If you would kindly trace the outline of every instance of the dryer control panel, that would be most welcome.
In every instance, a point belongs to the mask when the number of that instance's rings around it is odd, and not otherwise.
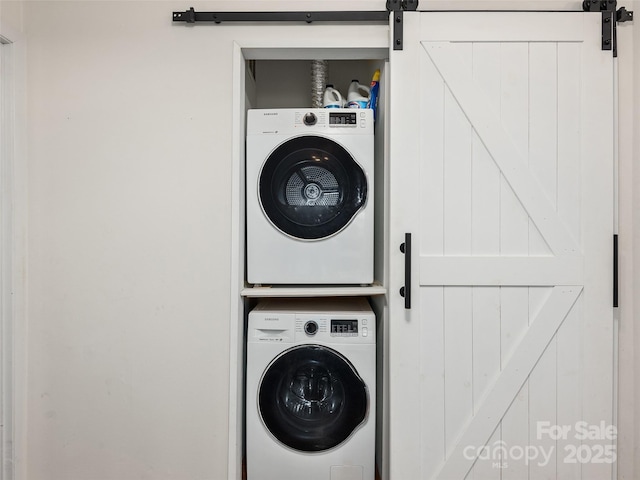
[[[357,126],[357,116],[356,112],[350,111],[352,112],[336,112],[338,113],[330,112],[329,115],[329,124],[332,125]]]
[[[257,135],[273,134],[277,135],[323,133],[334,135],[338,134],[353,135],[373,135],[374,126],[373,109],[323,108],[318,109],[253,109],[248,111],[247,135]]]

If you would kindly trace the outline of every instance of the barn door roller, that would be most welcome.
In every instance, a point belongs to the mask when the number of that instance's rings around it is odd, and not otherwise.
[[[403,21],[402,11],[417,10],[418,0],[386,0],[387,11],[319,11],[307,12],[301,11],[261,12],[196,12],[193,7],[183,12],[173,12],[172,22],[183,22],[188,24],[201,23],[208,23],[219,24],[225,22],[303,22],[309,24],[315,22],[376,23],[388,23],[390,14],[394,14],[394,49],[401,50],[403,39]]]
[[[413,11],[417,10],[418,0],[387,0],[386,6],[388,12],[391,12],[394,27],[393,44],[393,50],[403,50],[403,22],[404,18],[403,13],[405,11]]]
[[[586,12],[601,12],[602,18],[602,50],[612,50],[613,56],[617,58],[617,44],[616,31],[618,22],[622,22],[633,21],[633,11],[627,11],[625,7],[616,10],[617,0],[583,0],[583,10]]]

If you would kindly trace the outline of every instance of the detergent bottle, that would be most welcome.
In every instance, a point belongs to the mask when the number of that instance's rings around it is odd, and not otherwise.
[[[323,99],[323,104],[324,108],[343,108],[344,104],[344,100],[340,92],[331,84],[327,84],[324,92]]]
[[[347,108],[367,108],[367,104],[369,99],[369,95],[370,91],[369,87],[360,84],[358,80],[354,79],[351,83],[348,89],[347,100]]]
[[[375,70],[370,86],[370,95],[369,100],[367,104],[367,108],[371,108],[373,110],[374,120],[375,121],[377,117],[378,102],[379,94],[380,70]]]

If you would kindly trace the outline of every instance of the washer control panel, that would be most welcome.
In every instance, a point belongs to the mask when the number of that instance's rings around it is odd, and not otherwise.
[[[320,317],[305,317],[297,317],[295,326],[296,336],[303,338],[330,338],[335,340],[340,339],[346,340],[353,339],[365,339],[371,336],[373,332],[369,324],[371,320],[367,318],[342,318]]]
[[[322,299],[309,299],[305,298],[281,299],[275,298],[261,300],[249,314],[247,329],[247,343],[280,344],[301,343],[327,345],[363,345],[376,343],[376,316],[365,298],[349,298],[337,297]]]

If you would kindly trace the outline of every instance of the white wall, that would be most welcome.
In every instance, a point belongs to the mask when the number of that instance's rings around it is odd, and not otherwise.
[[[23,0],[2,0],[0,3],[0,19],[3,28],[6,27],[10,28],[13,32],[21,32],[23,27]]]
[[[34,480],[223,479],[227,470],[228,361],[231,143],[231,42],[225,39],[224,30],[171,24],[171,9],[187,9],[190,5],[178,2],[29,2],[25,4],[28,45],[29,278],[27,452],[25,479]]]
[[[29,231],[27,368],[16,373],[28,387],[26,460],[16,478],[34,480],[224,479],[227,474],[229,335],[229,278],[231,175],[231,44],[228,27],[171,25],[171,10],[231,8],[223,2],[71,1],[24,1],[28,47]],[[640,468],[640,383],[634,380],[640,370],[640,328],[634,328],[635,312],[640,312],[640,254],[640,210],[640,168],[633,168],[633,160],[640,158],[640,139],[628,125],[621,161],[625,198],[633,206],[621,212],[623,257],[621,345],[620,478],[636,479]],[[640,26],[635,23],[631,37],[634,65],[621,71],[625,85],[620,98],[632,100],[631,121],[640,125],[640,97],[631,90],[640,77]],[[20,26],[22,13],[18,3],[1,1],[0,19],[11,18]],[[352,8],[382,9],[384,1],[352,0]],[[301,0],[281,2],[276,9],[305,9]],[[326,0],[322,8],[339,8],[338,2]],[[236,1],[249,10],[260,2]],[[515,2],[494,2],[502,8]],[[631,7],[640,12],[639,1]]]

